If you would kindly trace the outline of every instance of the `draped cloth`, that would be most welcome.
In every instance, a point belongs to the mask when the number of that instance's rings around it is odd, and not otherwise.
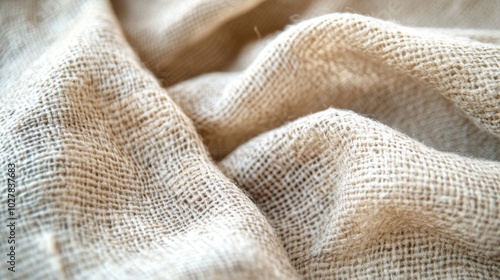
[[[0,226],[0,279],[436,279],[500,279],[500,1],[384,1],[278,0],[100,1],[0,1],[0,158],[2,176],[0,218],[4,225],[15,215],[15,272],[8,270],[11,228]],[[11,170],[15,178],[15,190],[8,192],[7,185]],[[15,198],[15,207],[8,211],[9,193]]]

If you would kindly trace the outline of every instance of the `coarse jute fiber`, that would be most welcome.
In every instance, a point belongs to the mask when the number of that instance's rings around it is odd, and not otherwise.
[[[442,1],[268,0],[110,1],[24,1],[0,0],[0,253],[0,279],[500,279],[500,1],[454,0]],[[8,192],[9,165],[15,164],[15,192]],[[15,272],[8,270],[10,252],[15,251]],[[9,212],[8,203],[14,194],[16,207]],[[9,228],[11,213],[15,214],[15,231]],[[7,241],[14,231],[15,244]]]

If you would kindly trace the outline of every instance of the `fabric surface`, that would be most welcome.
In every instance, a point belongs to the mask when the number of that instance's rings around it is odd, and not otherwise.
[[[24,1],[4,0],[0,2],[0,160],[2,169],[0,247],[0,279],[468,279],[500,279],[500,1],[481,1],[237,0],[65,1]],[[15,264],[9,264],[10,252],[15,251]],[[14,235],[15,245],[7,242]]]

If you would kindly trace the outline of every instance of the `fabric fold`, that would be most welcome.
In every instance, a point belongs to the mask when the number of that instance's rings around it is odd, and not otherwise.
[[[2,104],[9,105],[10,115],[3,106],[1,133],[1,153],[2,167],[14,162],[17,172],[16,207],[19,218],[17,230],[18,265],[15,275],[1,267],[2,279],[59,278],[105,279],[170,278],[293,278],[297,276],[272,228],[259,210],[248,197],[225,177],[213,164],[191,122],[158,84],[156,80],[140,63],[125,41],[109,6],[100,0],[86,3],[71,29],[57,41],[20,76],[10,81],[10,86],[19,85],[14,91],[1,93]],[[6,252],[8,244],[2,241],[1,250]],[[4,221],[6,212],[2,211]]]
[[[431,149],[386,126],[348,111],[331,109],[304,117],[253,139],[237,149],[219,163],[220,168],[253,198],[269,219],[281,239],[293,264],[305,279],[350,277],[366,279],[399,277],[402,270],[406,279],[422,277],[441,278],[451,275],[458,278],[492,278],[500,272],[495,264],[500,256],[500,213],[498,208],[500,189],[500,166],[497,162],[473,159]],[[433,261],[431,270],[423,263]]]
[[[498,117],[500,113],[499,49],[497,45],[472,41],[461,36],[445,36],[443,32],[429,33],[417,28],[404,27],[363,16],[348,14],[333,14],[303,22],[290,28],[271,42],[244,71],[233,73],[211,73],[176,85],[168,89],[169,93],[195,123],[211,153],[216,158],[222,158],[239,145],[260,133],[306,114],[319,111],[331,106],[349,109],[372,116],[440,149],[498,160],[499,152],[495,147],[500,143],[498,137]],[[477,135],[468,139],[468,143],[453,144],[456,135],[461,139],[470,134]],[[413,115],[409,124],[407,115]],[[453,143],[447,147],[442,142]],[[452,127],[457,121],[460,126]]]

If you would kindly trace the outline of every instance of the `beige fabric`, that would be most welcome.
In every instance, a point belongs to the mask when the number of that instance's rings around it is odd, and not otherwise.
[[[126,1],[0,1],[0,157],[2,172],[0,219],[7,225],[7,164],[16,164],[16,273],[7,270],[9,227],[0,226],[0,279],[331,279],[500,278],[500,1],[328,1],[254,0]]]

